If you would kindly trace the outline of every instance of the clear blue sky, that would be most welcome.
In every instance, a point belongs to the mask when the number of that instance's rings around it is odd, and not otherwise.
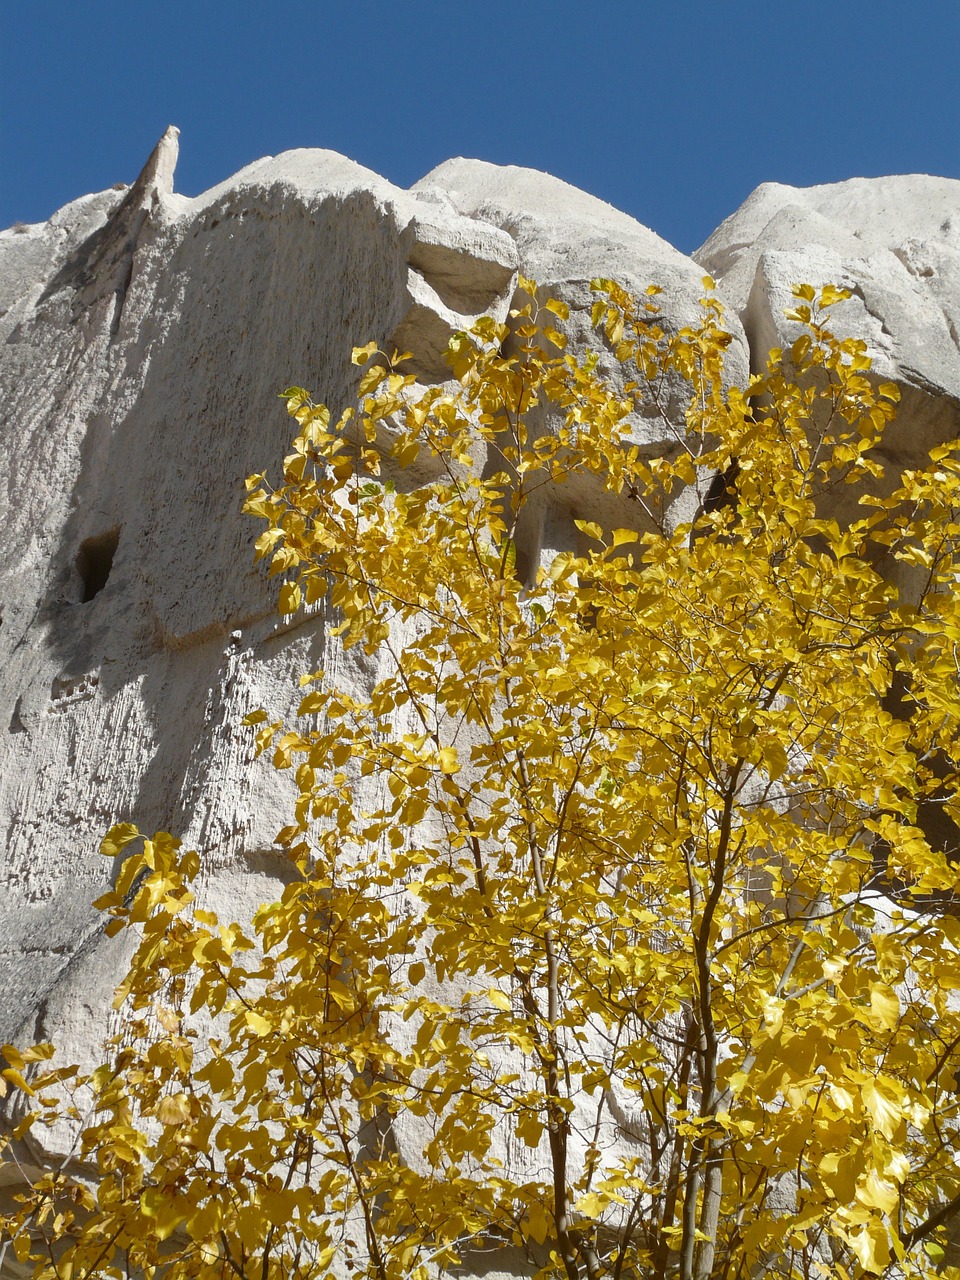
[[[861,175],[919,171],[960,178],[960,4],[955,0],[714,0],[552,0],[393,0],[162,0],[5,0],[0,15],[0,226],[43,219],[77,195],[134,179],[163,128],[172,122],[182,128],[177,190],[193,195],[259,156],[302,145],[337,149],[404,186],[443,160],[458,154],[546,169],[626,210],[688,252],[759,183],[768,179],[803,185]]]

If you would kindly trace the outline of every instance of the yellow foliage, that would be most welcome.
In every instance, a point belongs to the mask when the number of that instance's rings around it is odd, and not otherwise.
[[[803,332],[742,390],[723,385],[728,334],[708,277],[700,323],[670,335],[660,326],[655,287],[637,301],[609,279],[594,281],[593,321],[623,375],[615,387],[602,379],[597,356],[566,351],[567,308],[526,282],[509,326],[485,318],[450,343],[450,381],[424,389],[373,344],[355,349],[359,408],[336,421],[299,386],[283,395],[297,431],[277,488],[251,476],[246,510],[263,524],[255,554],[279,575],[282,614],[328,601],[342,645],[380,654],[382,678],[364,697],[308,674],[296,730],[256,712],[244,720],[297,786],[295,809],[278,837],[290,874],[249,922],[228,922],[192,902],[201,858],[164,832],[146,841],[130,823],[112,828],[102,849],[116,864],[115,888],[99,901],[113,931],[134,928],[138,947],[116,996],[124,1024],[91,1077],[52,1063],[50,1046],[6,1047],[2,1078],[30,1107],[7,1148],[5,1178],[20,1177],[20,1141],[29,1129],[73,1117],[96,1197],[62,1171],[29,1180],[2,1225],[35,1277],[112,1276],[317,1278],[346,1273],[383,1280],[436,1275],[505,1245],[520,1245],[542,1278],[782,1276],[943,1273],[943,1232],[960,1189],[955,1061],[960,1035],[960,939],[953,862],[930,834],[960,820],[957,676],[960,472],[954,445],[937,450],[928,467],[894,476],[879,446],[900,392],[872,377],[863,343],[833,338],[823,317],[848,291],[797,286],[792,316]],[[538,563],[528,521],[545,486],[569,509],[568,543]],[[677,399],[665,381],[688,383],[686,413],[670,425],[677,447],[652,458],[634,424]],[[424,458],[433,479],[414,485],[403,471]],[[384,781],[379,809],[366,800],[372,776]],[[693,489],[685,523],[674,499]]]

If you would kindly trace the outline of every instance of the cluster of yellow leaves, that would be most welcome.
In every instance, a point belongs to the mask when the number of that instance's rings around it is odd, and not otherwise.
[[[486,318],[450,343],[451,380],[425,389],[372,345],[357,350],[359,406],[336,421],[300,387],[284,393],[297,433],[278,488],[251,477],[246,509],[265,523],[256,551],[283,580],[280,612],[325,605],[344,644],[379,655],[380,679],[364,698],[309,673],[295,730],[254,714],[259,749],[296,777],[298,802],[278,841],[289,857],[289,884],[248,923],[225,923],[193,901],[199,859],[168,836],[115,827],[103,852],[125,857],[115,891],[100,902],[115,929],[136,927],[140,945],[117,995],[124,1027],[93,1077],[36,1066],[50,1051],[7,1048],[6,1079],[28,1102],[4,1157],[25,1185],[4,1223],[17,1256],[39,1277],[208,1276],[426,1278],[510,1244],[544,1277],[777,1275],[942,1274],[944,1229],[960,1199],[955,1058],[960,1039],[960,923],[952,911],[957,871],[929,831],[957,828],[960,468],[948,443],[915,473],[892,475],[880,445],[899,393],[871,376],[863,343],[833,338],[823,315],[845,292],[797,288],[798,339],[745,388],[725,387],[723,310],[708,289],[699,326],[664,332],[652,289],[641,301],[600,280],[592,319],[620,372],[605,379],[599,354],[566,354],[567,307],[529,297],[504,326]],[[32,1179],[24,1152],[30,1130],[72,1119],[79,1133],[75,1157],[58,1173]],[[688,388],[672,448],[651,451],[642,424],[677,405],[676,385]],[[566,520],[566,542],[541,555],[538,528],[546,502]]]

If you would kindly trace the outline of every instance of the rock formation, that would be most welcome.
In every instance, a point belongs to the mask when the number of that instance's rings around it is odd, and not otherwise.
[[[292,382],[307,386],[336,409],[349,401],[356,374],[350,346],[372,338],[416,353],[416,371],[425,382],[443,379],[442,351],[450,335],[482,313],[506,319],[520,270],[572,306],[567,335],[580,350],[597,342],[589,323],[591,277],[610,276],[637,290],[659,283],[667,328],[695,318],[704,269],[717,278],[734,337],[729,371],[738,378],[791,335],[782,314],[794,281],[845,283],[856,295],[842,322],[868,340],[879,372],[901,384],[905,405],[887,444],[892,467],[900,468],[960,430],[960,182],[923,177],[858,180],[805,190],[764,185],[689,259],[624,213],[545,174],[461,159],[444,163],[406,192],[331,151],[299,150],[259,161],[193,200],[173,193],[178,131],[169,129],[132,187],[77,199],[44,224],[0,233],[0,393],[5,547],[0,567],[0,818],[5,837],[0,904],[0,1039],[54,1038],[73,1058],[88,1058],[109,1028],[109,997],[122,966],[121,939],[107,940],[91,902],[110,885],[112,869],[97,852],[101,835],[115,820],[172,830],[204,852],[205,893],[225,914],[247,911],[273,892],[284,866],[271,844],[289,809],[285,779],[253,755],[242,717],[260,705],[283,717],[296,705],[299,673],[321,666],[359,689],[370,682],[369,658],[330,642],[318,617],[277,618],[273,587],[252,563],[253,523],[239,513],[245,475],[277,467],[289,427],[276,393]],[[524,533],[528,560],[569,542],[592,494],[573,490],[547,498]],[[655,416],[637,423],[637,440],[652,452],[671,447],[669,424]]]
[[[794,340],[784,314],[791,304],[791,288],[798,280],[816,285],[831,282],[851,289],[854,296],[831,321],[838,335],[867,339],[875,372],[898,383],[903,397],[896,422],[883,441],[888,460],[898,467],[917,464],[932,446],[957,436],[960,381],[960,181],[920,175],[855,180],[803,189],[764,183],[707,240],[695,257],[718,281],[722,297],[742,319],[756,367],[771,348]]]

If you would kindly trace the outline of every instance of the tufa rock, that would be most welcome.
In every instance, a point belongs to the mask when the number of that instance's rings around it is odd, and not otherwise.
[[[288,782],[253,754],[241,717],[262,704],[278,716],[293,714],[300,672],[321,667],[361,691],[377,677],[375,660],[330,640],[323,613],[279,620],[272,587],[252,562],[253,524],[240,513],[244,476],[276,466],[288,437],[288,421],[276,394],[291,382],[307,386],[337,410],[350,401],[358,372],[350,363],[351,346],[367,340],[415,353],[414,369],[425,382],[444,378],[443,350],[450,336],[483,314],[506,320],[521,271],[572,304],[568,336],[577,348],[597,342],[589,324],[590,277],[611,275],[638,289],[661,283],[665,325],[679,327],[696,318],[703,269],[628,216],[547,175],[460,159],[441,166],[408,192],[329,150],[298,150],[258,161],[192,200],[173,193],[178,130],[169,129],[132,187],[75,201],[42,226],[0,233],[0,382],[4,552],[0,567],[0,822],[5,836],[0,899],[0,1041],[53,1038],[73,1060],[88,1061],[104,1036],[125,940],[104,938],[102,919],[89,904],[109,887],[112,869],[97,852],[101,836],[114,821],[135,820],[144,830],[169,829],[205,853],[203,894],[229,917],[275,895],[286,863],[273,853],[273,837],[290,812]],[[529,573],[550,550],[577,544],[574,520],[591,514],[599,498],[591,486],[571,484],[530,513],[521,548]],[[635,438],[653,453],[671,446],[685,406],[678,386],[664,418],[639,419]],[[735,316],[734,373],[746,377],[748,352]],[[622,503],[618,523],[636,522],[636,504]]]
[[[262,705],[278,718],[294,714],[300,673],[323,667],[341,684],[362,693],[377,679],[377,660],[330,638],[324,611],[279,619],[272,587],[252,562],[253,523],[239,513],[245,475],[277,467],[289,433],[277,392],[291,383],[306,385],[337,411],[353,398],[351,347],[367,340],[414,353],[413,369],[424,383],[444,380],[442,352],[451,335],[484,314],[506,321],[521,273],[571,306],[565,334],[574,351],[594,350],[611,380],[622,375],[590,326],[591,278],[611,276],[637,291],[658,283],[664,328],[677,330],[697,318],[704,269],[713,274],[730,309],[730,376],[743,382],[772,345],[787,345],[796,329],[782,317],[794,282],[847,284],[857,303],[837,313],[837,324],[867,338],[879,372],[902,386],[902,413],[884,445],[892,474],[959,431],[960,183],[922,177],[859,180],[806,190],[764,185],[690,258],[612,207],[546,174],[463,159],[449,160],[406,191],[332,151],[300,149],[258,161],[192,200],[174,193],[177,129],[169,129],[133,186],[75,200],[44,224],[0,233],[0,439],[4,549],[0,565],[0,823],[5,837],[0,900],[0,1042],[54,1038],[68,1059],[88,1063],[111,1028],[110,997],[125,960],[126,937],[107,939],[91,902],[109,888],[114,871],[97,852],[102,833],[116,820],[173,831],[204,852],[201,891],[210,906],[231,918],[276,895],[288,864],[273,852],[273,835],[288,820],[290,781],[253,755],[243,716]],[[638,506],[603,494],[589,476],[542,495],[519,534],[518,565],[528,574],[558,549],[578,549],[577,518],[638,525]],[[633,422],[634,440],[652,455],[673,448],[684,421],[685,387],[669,385],[658,410]],[[383,780],[370,778],[371,809]]]

